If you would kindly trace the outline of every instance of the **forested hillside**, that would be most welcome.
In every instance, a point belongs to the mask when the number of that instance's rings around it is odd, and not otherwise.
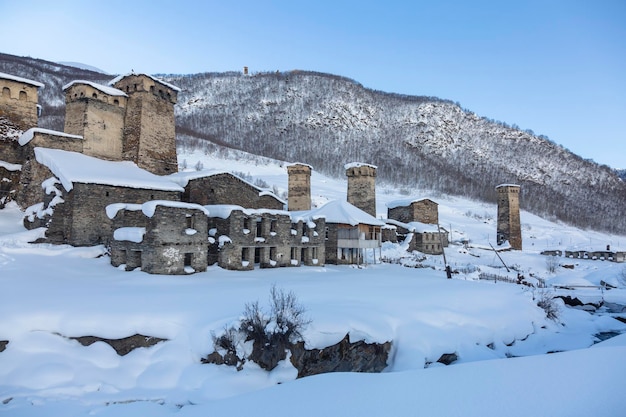
[[[626,199],[626,187],[613,170],[582,158],[545,138],[479,116],[450,101],[429,97],[404,96],[365,89],[355,81],[331,75],[299,71],[285,73],[267,73],[245,76],[239,73],[203,74],[167,77],[169,81],[182,88],[177,109],[177,122],[186,133],[217,139],[231,146],[272,158],[309,163],[317,170],[337,176],[344,176],[344,163],[359,161],[378,165],[379,180],[406,188],[414,195],[422,188],[493,201],[495,197],[494,187],[501,183],[519,183],[522,187],[522,207],[550,218],[563,220],[577,225],[622,233],[626,232],[623,203]]]
[[[421,190],[431,190],[491,201],[495,200],[494,187],[501,183],[519,183],[522,187],[521,203],[523,208],[552,219],[559,219],[579,226],[626,234],[625,200],[626,185],[616,171],[580,157],[547,139],[477,115],[450,101],[432,97],[405,96],[366,89],[353,80],[337,76],[303,71],[291,71],[245,76],[235,72],[164,76],[166,80],[182,88],[175,111],[178,135],[194,137],[280,160],[304,162],[327,174],[344,177],[344,163],[356,161],[378,165],[378,180],[406,189],[412,195],[419,195]],[[0,71],[39,81],[46,85],[39,98],[44,110],[39,126],[59,130],[63,128],[64,96],[61,86],[77,78],[106,84],[113,76],[34,59],[0,54]]]

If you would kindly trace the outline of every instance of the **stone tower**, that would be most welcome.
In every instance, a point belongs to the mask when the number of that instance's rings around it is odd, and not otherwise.
[[[513,249],[522,250],[522,242],[520,218],[519,193],[520,191],[520,185],[504,184],[496,187],[497,193],[498,214],[497,221],[497,244],[499,245],[508,240],[510,245]]]
[[[296,163],[287,166],[288,176],[288,211],[300,211],[311,210],[311,175],[312,167],[308,165],[300,163]]]
[[[16,126],[24,131],[33,127],[37,127],[39,111],[38,102],[38,89],[45,86],[41,83],[3,73],[0,73],[0,116],[4,116],[11,120]]]
[[[122,160],[124,124],[127,96],[124,92],[114,88],[86,81],[78,80],[66,85],[63,89],[66,95],[65,133],[83,136],[83,154],[109,160]]]
[[[145,74],[131,74],[115,78],[110,84],[128,95],[126,110],[122,155],[124,160],[129,160],[134,162],[140,167],[158,175],[164,175],[177,172],[177,164],[175,134],[174,105],[177,101],[178,88]]]
[[[348,178],[347,197],[347,201],[351,204],[371,215],[376,218],[376,206],[375,183],[377,167],[373,165],[358,163],[345,164],[346,174]]]

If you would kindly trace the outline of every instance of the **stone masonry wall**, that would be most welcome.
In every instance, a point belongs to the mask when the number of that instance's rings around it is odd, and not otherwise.
[[[266,208],[267,209],[282,210],[284,205],[281,201],[274,197],[267,195],[259,196],[259,189],[253,186],[233,175],[228,173],[223,173],[190,180],[185,188],[184,201],[204,205],[219,205],[223,204],[236,205],[247,208],[256,209]]]
[[[347,201],[351,204],[371,215],[376,218],[376,199],[375,190],[376,168],[369,165],[363,165],[359,166],[351,167],[346,170],[346,174],[348,178],[347,197]]]
[[[5,116],[14,122],[20,129],[25,130],[37,126],[38,120],[38,87],[28,84],[6,79],[0,78],[0,116]]]
[[[115,88],[122,90],[129,96],[127,103],[125,121],[123,153],[124,159],[133,161],[140,167],[158,175],[164,175],[177,172],[177,162],[175,136],[174,105],[177,99],[177,91],[144,75],[130,75],[121,79],[115,84]]]
[[[497,219],[497,243],[500,244],[508,240],[513,249],[522,250],[522,242],[520,218],[519,193],[520,187],[516,185],[503,185],[497,187],[498,218]]]
[[[126,97],[120,96],[110,96],[86,84],[76,84],[66,89],[66,98],[65,133],[84,136],[83,152],[87,155],[110,160],[122,160],[122,142],[123,138]]]
[[[303,164],[296,164],[287,166],[288,176],[288,211],[303,211],[311,209],[311,167]]]
[[[105,208],[110,204],[122,202],[129,203],[142,203],[153,200],[163,200],[178,201],[180,197],[178,192],[129,188],[106,185],[74,183],[72,193],[72,211],[70,215],[71,225],[64,230],[62,234],[55,234],[54,239],[50,236],[51,243],[65,243],[77,246],[88,246],[100,244],[108,244],[112,233],[112,221],[106,216]],[[51,225],[60,221],[55,210]]]

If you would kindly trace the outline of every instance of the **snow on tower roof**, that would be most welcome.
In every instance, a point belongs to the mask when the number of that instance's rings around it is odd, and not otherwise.
[[[34,150],[36,159],[40,163],[48,167],[51,171],[61,182],[66,191],[70,191],[73,187],[73,183],[89,183],[141,189],[147,189],[182,192],[184,189],[166,177],[158,176],[140,168],[131,161],[106,161],[79,153],[54,149],[36,147]]]
[[[106,94],[113,96],[122,96],[127,97],[127,94],[120,90],[113,87],[103,85],[95,83],[90,81],[84,80],[74,80],[62,87],[63,92],[64,91],[77,84],[86,84]]]
[[[293,162],[295,163],[291,163],[285,164],[285,167],[300,166],[305,166],[313,170],[313,167],[310,165],[305,163],[297,162]]]
[[[506,187],[520,187],[520,185],[516,184],[510,184],[504,183],[506,184],[500,184],[495,187],[497,190],[497,188]]]
[[[114,78],[113,80],[109,81],[108,86],[112,86],[119,81],[126,77],[131,76],[145,76],[161,84],[170,88],[175,91],[179,92],[182,91],[180,88],[166,82],[150,75],[149,74],[141,73],[134,73],[130,73],[124,74]]]
[[[376,218],[347,202],[342,200],[333,200],[323,206],[308,212],[313,217],[325,217],[327,223],[348,224],[355,226],[359,224],[363,224],[375,226],[385,226],[385,222]]]
[[[40,88],[44,88],[44,84],[39,82],[23,78],[0,72],[0,79],[3,79],[10,80],[27,84]]]
[[[377,166],[370,164],[358,162],[353,162],[351,163],[345,164],[344,168],[347,170],[351,168],[357,168],[363,166],[370,167],[376,169],[377,169]]]

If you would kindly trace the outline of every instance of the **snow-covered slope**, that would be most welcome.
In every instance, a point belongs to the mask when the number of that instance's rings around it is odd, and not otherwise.
[[[41,237],[42,230],[25,231],[21,224],[22,213],[12,204],[0,212],[0,285],[7,290],[0,293],[0,340],[9,341],[0,356],[0,410],[8,415],[195,416],[221,414],[270,416],[296,412],[300,415],[429,415],[452,416],[542,415],[561,416],[581,415],[612,416],[626,406],[620,383],[626,370],[626,340],[618,337],[605,347],[589,349],[599,333],[626,331],[626,325],[605,314],[592,314],[560,305],[559,323],[549,320],[534,299],[539,293],[522,286],[478,280],[479,271],[508,275],[495,254],[486,248],[495,241],[495,205],[434,193],[410,195],[391,186],[378,186],[377,217],[385,216],[385,203],[399,198],[428,197],[439,203],[441,224],[450,228],[452,244],[446,252],[455,272],[453,280],[446,280],[441,257],[407,254],[403,245],[384,244],[383,255],[390,263],[377,263],[358,268],[339,266],[288,268],[235,272],[212,267],[206,272],[186,277],[155,276],[112,268],[103,247],[81,248],[26,243]],[[238,320],[246,303],[258,300],[264,306],[272,284],[295,293],[312,321],[303,334],[308,347],[321,347],[338,342],[348,332],[352,340],[393,341],[393,354],[385,374],[330,374],[295,380],[296,371],[287,361],[268,374],[249,361],[239,373],[231,367],[201,364],[200,359],[212,351],[211,332],[218,333]],[[560,259],[560,263],[574,266],[550,272],[541,249],[571,246],[625,245],[626,237],[584,231],[544,220],[522,211],[524,252],[501,252],[504,262],[526,276],[563,284],[583,282],[592,286],[610,278],[619,288],[604,292],[594,287],[567,293],[591,301],[626,305],[626,290],[619,279],[623,265],[601,261]],[[287,189],[286,163],[227,149],[211,150],[180,146],[179,164],[241,173],[254,183],[263,183],[281,193]],[[114,339],[137,334],[159,337],[168,340],[121,356],[102,341],[85,347],[71,337],[92,336]],[[313,201],[317,207],[332,199],[345,199],[347,185],[344,179],[333,179],[314,171],[312,178]],[[458,363],[445,367],[435,362],[443,353],[457,353]]]

